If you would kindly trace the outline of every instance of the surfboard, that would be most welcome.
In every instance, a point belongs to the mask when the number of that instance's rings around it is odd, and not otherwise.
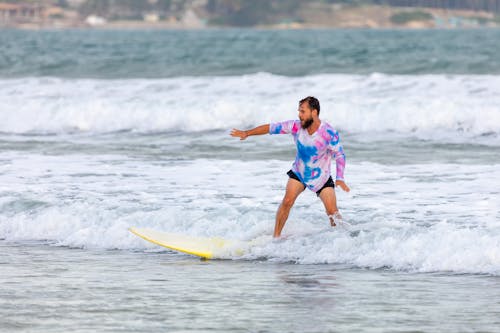
[[[196,256],[207,259],[217,257],[225,253],[233,252],[242,255],[243,253],[241,242],[232,241],[217,237],[208,238],[204,237],[199,237],[158,231],[146,228],[138,228],[130,227],[129,231],[145,240],[160,246],[176,251]]]

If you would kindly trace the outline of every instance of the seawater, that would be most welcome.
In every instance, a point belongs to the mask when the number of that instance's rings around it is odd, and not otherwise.
[[[498,331],[500,308],[500,137],[500,66],[496,30],[458,31],[279,31],[219,30],[211,31],[49,31],[41,32],[1,31],[0,40],[0,326],[4,331],[57,332],[69,331],[200,331],[303,332]],[[254,137],[242,142],[228,136],[230,129],[297,117],[297,100],[311,94],[321,99],[321,117],[339,130],[347,157],[346,179],[352,193],[337,192],[340,209],[351,228],[331,229],[319,199],[306,191],[298,200],[285,227],[283,241],[271,240],[275,213],[282,197],[295,150],[290,136]],[[226,252],[218,260],[205,262],[149,244],[126,231],[133,226],[200,236],[214,236],[254,242],[242,257]]]
[[[266,30],[228,29],[222,30],[188,31],[99,31],[77,30],[29,32],[3,29],[0,39],[3,54],[0,58],[0,73],[2,77],[52,76],[74,78],[158,78],[188,76],[218,76],[250,74],[262,72],[288,76],[299,76],[330,73],[367,74],[378,72],[389,74],[500,74],[499,45],[500,31],[495,29],[459,30],[337,30]]]
[[[150,331],[189,332],[276,332],[358,332],[441,331],[445,332],[470,331],[495,332],[499,324],[498,279],[492,276],[458,275],[444,273],[412,274],[394,271],[349,269],[338,265],[302,265],[256,261],[201,261],[164,252],[70,249],[62,247],[50,247],[35,242],[16,244],[2,242],[0,249],[9,256],[2,259],[3,270],[0,279],[2,286],[2,330],[8,332],[21,331],[66,332],[69,326],[75,332],[103,331],[122,332]]]

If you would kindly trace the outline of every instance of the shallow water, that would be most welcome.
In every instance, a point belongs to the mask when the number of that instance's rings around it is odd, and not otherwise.
[[[462,332],[469,331],[496,332],[500,324],[500,281],[498,277],[484,275],[424,274],[410,274],[381,269],[377,270],[352,269],[337,265],[301,265],[263,261],[229,261],[225,260],[201,261],[188,256],[164,252],[81,250],[33,243],[15,243],[0,241],[1,252],[7,254],[1,258],[0,323],[5,331],[54,332],[77,332],[100,331],[127,332],[160,330],[172,332],[196,331],[235,332],[347,332],[396,332],[407,331],[430,332]]]

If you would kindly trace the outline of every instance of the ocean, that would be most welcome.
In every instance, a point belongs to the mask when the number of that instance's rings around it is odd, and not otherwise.
[[[500,332],[500,46],[500,30],[308,30],[290,31],[225,29],[200,31],[96,30],[43,31],[1,30],[0,38],[0,332],[208,332]],[[339,131],[347,159],[345,177],[351,193],[337,191],[338,205],[350,228],[330,228],[323,206],[314,193],[306,191],[297,199],[279,242],[272,240],[275,213],[282,197],[296,150],[291,136],[257,136],[240,141],[228,135],[232,128],[249,128],[265,123],[297,118],[297,102],[310,94],[321,100],[321,118]],[[230,253],[208,262],[150,244],[127,231],[132,226],[185,234],[257,242],[240,257]]]

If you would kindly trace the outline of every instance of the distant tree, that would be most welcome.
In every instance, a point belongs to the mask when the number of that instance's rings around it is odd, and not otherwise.
[[[285,16],[292,16],[300,6],[303,1],[299,0],[255,0],[251,1],[243,0],[208,0],[206,7],[208,12],[216,17],[211,21],[219,24],[235,26],[251,26],[259,24],[265,24],[272,23],[276,19],[276,15]]]
[[[86,16],[94,14],[102,16],[107,16],[109,12],[110,4],[110,0],[88,0],[82,4],[79,9],[79,12],[84,16]]]
[[[172,1],[170,0],[158,0],[156,3],[155,8],[156,6],[157,10],[165,12],[169,12],[171,9]]]
[[[255,0],[251,2],[247,1],[241,1],[239,9],[232,13],[232,15],[228,18],[231,25],[240,26],[250,26],[258,24],[264,22],[268,22],[269,15],[272,10],[271,2],[267,0]]]
[[[273,13],[282,12],[280,13],[291,15],[295,14],[295,12],[299,9],[301,5],[304,1],[300,0],[276,0],[272,2]]]
[[[500,12],[500,0],[373,0],[373,2],[377,4],[381,4],[393,6],[408,7],[424,7],[433,8],[456,9],[463,9],[479,11]]]
[[[130,12],[139,13],[143,11],[149,10],[152,6],[150,2],[146,0],[118,0],[114,2],[114,5],[122,8],[123,9],[128,9]]]
[[[412,21],[425,21],[432,20],[433,16],[430,14],[426,12],[422,11],[412,11],[410,12],[403,12],[397,13],[391,16],[390,20],[394,23],[397,24],[405,24]]]
[[[56,5],[60,7],[65,8],[69,7],[68,1],[66,0],[58,0],[56,4]]]
[[[206,6],[206,10],[210,13],[214,13],[216,12],[217,4],[216,0],[208,0]]]

